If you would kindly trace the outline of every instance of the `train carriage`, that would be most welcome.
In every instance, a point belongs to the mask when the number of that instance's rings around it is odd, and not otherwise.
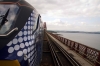
[[[40,14],[36,11],[37,10],[25,1],[23,0],[1,0],[0,3],[0,66],[38,66],[41,60],[42,51],[43,35],[43,23],[42,23]]]

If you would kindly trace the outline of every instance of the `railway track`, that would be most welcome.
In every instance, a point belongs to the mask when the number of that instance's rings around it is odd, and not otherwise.
[[[43,49],[42,61],[40,65],[41,66],[82,66],[80,65],[79,65],[76,61],[69,57],[68,53],[67,53],[61,48],[62,47],[56,46],[55,42],[54,42],[45,34],[44,38]]]

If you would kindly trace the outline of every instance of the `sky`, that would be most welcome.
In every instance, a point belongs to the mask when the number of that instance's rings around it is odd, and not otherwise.
[[[45,22],[46,22],[47,26],[47,29],[50,30],[57,30],[72,31],[99,31],[100,33],[100,0],[25,0],[28,2],[41,14],[42,21]]]

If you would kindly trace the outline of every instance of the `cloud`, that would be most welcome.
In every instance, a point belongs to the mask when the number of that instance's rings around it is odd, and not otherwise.
[[[90,24],[87,22],[66,22],[68,21],[65,22],[59,19],[55,19],[55,20],[47,22],[47,27],[48,25],[47,29],[50,30],[69,30],[76,31],[74,30],[79,31],[97,31],[100,30],[96,28],[100,28],[100,24]]]
[[[91,31],[100,31],[100,29],[96,29],[99,28],[100,28],[100,26],[97,25],[100,24],[100,23],[96,24],[97,23],[99,19],[97,20],[94,18],[99,17],[100,17],[100,0],[38,0],[40,1],[36,0],[26,0],[35,7],[37,11],[41,14],[43,21],[46,21],[47,23],[48,29],[53,30],[76,30]]]
[[[100,6],[100,0],[64,0],[60,1],[56,0],[38,0],[40,1],[36,0],[28,0],[28,2],[32,4],[39,12],[39,13],[44,14],[46,14],[50,16],[57,17],[68,17],[66,18],[71,17],[78,17],[83,16],[85,17],[90,16],[88,17],[100,16],[100,8],[99,10]]]

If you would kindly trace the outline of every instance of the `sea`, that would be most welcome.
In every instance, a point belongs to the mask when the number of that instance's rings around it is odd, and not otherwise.
[[[67,33],[59,32],[57,33],[61,35],[59,36],[61,36],[68,39],[75,41],[88,46],[94,48],[98,50],[100,50],[100,34],[95,34],[81,33]]]

